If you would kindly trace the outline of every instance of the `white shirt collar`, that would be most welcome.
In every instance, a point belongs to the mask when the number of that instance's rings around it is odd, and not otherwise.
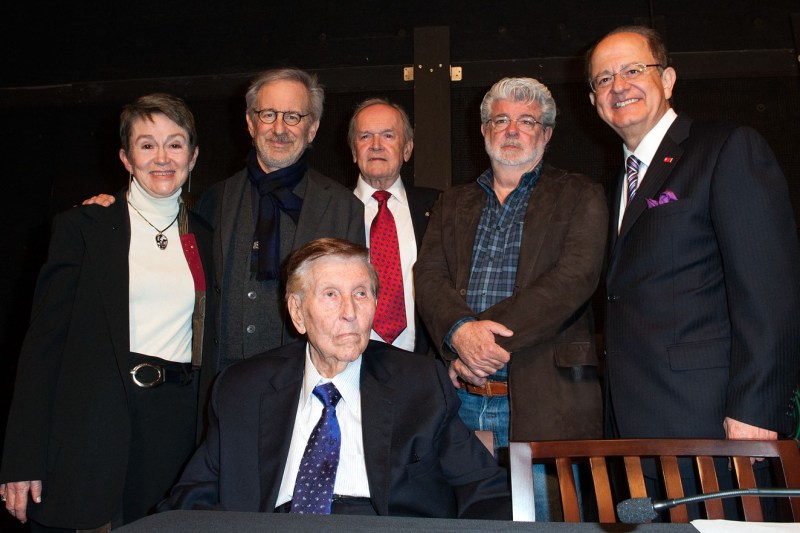
[[[323,383],[333,382],[341,395],[345,405],[353,405],[360,400],[360,371],[363,354],[354,361],[348,364],[344,371],[330,379],[321,376],[315,367],[310,356],[310,346],[307,342],[306,346],[305,367],[303,383],[303,387],[301,392],[302,406],[306,407],[316,386]]]
[[[631,153],[644,164],[649,167],[656,152],[668,130],[677,117],[677,113],[671,108],[669,108],[654,127],[647,133],[634,151],[631,151],[627,146],[623,145],[625,161]]]
[[[360,173],[359,176],[354,193],[365,205],[369,202],[378,202],[372,196],[374,192],[378,190],[374,188],[364,180]],[[408,205],[406,193],[401,177],[399,175],[394,183],[386,190],[398,201],[402,204]]]

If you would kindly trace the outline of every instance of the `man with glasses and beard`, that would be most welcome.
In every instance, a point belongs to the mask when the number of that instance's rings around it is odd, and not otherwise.
[[[462,402],[460,415],[470,429],[494,431],[496,449],[506,449],[510,440],[540,440],[598,438],[602,435],[601,401],[590,300],[601,272],[608,213],[602,187],[581,175],[553,168],[543,163],[545,148],[554,132],[556,105],[547,87],[531,78],[506,78],[493,85],[481,103],[481,130],[492,166],[474,182],[445,191],[434,207],[414,271],[417,304],[435,345],[449,365],[449,374]],[[533,474],[537,485],[536,521],[549,519],[543,472],[538,467]]]
[[[309,164],[309,146],[317,133],[323,109],[324,92],[314,76],[298,69],[278,69],[262,73],[252,82],[246,94],[246,120],[254,147],[247,156],[246,168],[207,191],[200,201],[197,209],[214,227],[215,290],[221,294],[217,317],[219,352],[218,371],[234,362],[296,340],[289,330],[281,304],[280,263],[295,249],[307,242],[322,237],[336,237],[364,243],[363,206],[345,187],[315,171]]]

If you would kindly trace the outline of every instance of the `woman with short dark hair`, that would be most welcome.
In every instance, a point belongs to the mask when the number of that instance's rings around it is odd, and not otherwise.
[[[30,326],[21,353],[0,471],[0,493],[8,511],[22,522],[31,519],[33,531],[52,528],[108,530],[145,516],[167,493],[196,444],[199,375],[203,360],[204,318],[207,314],[205,293],[211,261],[200,255],[210,251],[211,229],[186,209],[181,199],[182,186],[189,178],[199,153],[193,115],[181,99],[165,94],[150,94],[124,107],[120,117],[121,161],[130,174],[130,183],[109,208],[96,205],[76,207],[55,217],[48,258],[38,279]]]

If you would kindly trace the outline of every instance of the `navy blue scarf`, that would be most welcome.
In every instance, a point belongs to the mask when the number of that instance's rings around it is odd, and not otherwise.
[[[254,237],[254,242],[253,255],[251,259],[251,272],[256,272],[256,279],[260,281],[278,279],[280,271],[280,212],[284,211],[297,224],[303,200],[292,192],[308,170],[307,151],[292,165],[266,174],[259,164],[255,150],[251,150],[246,159],[248,178],[257,190],[260,197],[257,222]]]

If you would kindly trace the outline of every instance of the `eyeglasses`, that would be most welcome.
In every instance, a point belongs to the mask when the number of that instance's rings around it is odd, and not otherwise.
[[[650,67],[664,68],[661,64],[653,64],[634,63],[623,66],[618,72],[609,74],[605,73],[594,77],[589,83],[590,87],[594,93],[602,89],[610,88],[613,83],[615,76],[619,75],[621,79],[628,81],[633,81],[639,78]]]
[[[518,130],[519,130],[525,133],[532,133],[538,123],[543,128],[547,128],[544,124],[530,116],[524,116],[516,119],[512,119],[505,115],[499,115],[488,120],[486,123],[490,125],[496,132],[500,132],[506,130],[512,122],[516,123]]]
[[[290,111],[279,111],[271,109],[264,109],[262,110],[254,110],[254,112],[264,124],[271,124],[275,122],[279,114],[281,114],[284,123],[289,126],[298,125],[303,118],[310,115],[310,113],[302,114],[298,112]]]

